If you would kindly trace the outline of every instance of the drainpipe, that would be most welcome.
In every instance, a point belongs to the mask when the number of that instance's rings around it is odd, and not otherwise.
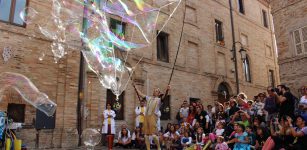
[[[236,45],[235,38],[234,23],[233,15],[232,0],[229,0],[230,13],[231,25],[232,41],[233,41],[232,46],[232,50],[234,58],[235,71],[236,88],[236,93],[237,95],[240,91],[239,83],[238,72],[237,57],[236,47],[235,43]]]
[[[84,85],[85,69],[84,58],[82,53],[80,50],[80,61],[79,76],[78,93],[77,110],[77,122],[78,140],[78,146],[80,146],[82,145],[81,141],[82,127],[82,112],[81,114],[83,99],[84,101]],[[86,17],[88,12],[87,3],[88,5],[88,0],[84,0],[85,6],[84,4],[83,19],[82,31],[85,35],[87,32],[87,28],[86,30],[87,23],[87,19]],[[86,49],[86,46],[83,40],[81,40],[82,44],[82,49]]]

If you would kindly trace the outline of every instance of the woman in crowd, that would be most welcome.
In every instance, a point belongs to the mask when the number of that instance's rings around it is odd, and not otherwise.
[[[293,137],[295,137],[294,149],[297,150],[305,150],[307,147],[307,129],[306,122],[307,122],[305,118],[301,115],[296,118],[296,126],[298,127],[292,128],[291,129],[291,133]]]
[[[192,105],[190,105],[189,108],[189,113],[187,118],[187,122],[192,125],[195,115],[196,111],[195,107]]]
[[[145,142],[144,135],[141,130],[140,127],[136,127],[135,131],[133,132],[132,136],[131,140],[132,138],[132,144],[133,144],[135,148],[141,148],[139,149],[145,148],[145,144],[144,144]]]
[[[166,128],[164,132],[165,133],[169,132],[172,124],[170,123],[168,123]]]
[[[214,115],[214,118],[216,122],[216,124],[217,126],[217,123],[222,122],[222,123],[226,123],[226,118],[227,116],[225,112],[224,107],[222,104],[219,104],[218,107],[218,113],[217,111]]]
[[[126,128],[122,128],[121,132],[121,136],[118,137],[118,146],[125,148],[130,148],[132,144],[131,141],[131,137],[128,136],[128,132]]]
[[[265,128],[263,127],[257,127],[256,134],[256,142],[255,149],[257,150],[261,150],[265,142],[269,136],[269,134]]]
[[[166,149],[168,150],[172,149],[172,147],[180,146],[178,145],[180,142],[180,135],[176,130],[174,125],[171,125],[170,130],[171,131],[169,131],[163,135],[164,139],[164,140],[166,143]]]

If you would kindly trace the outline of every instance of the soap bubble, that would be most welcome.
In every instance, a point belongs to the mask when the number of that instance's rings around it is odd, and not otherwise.
[[[88,128],[82,131],[82,138],[83,142],[87,148],[87,149],[92,150],[93,150],[96,145],[98,145],[101,139],[101,135],[98,131],[97,129]]]
[[[19,15],[23,22],[27,24],[29,24],[33,23],[36,18],[38,14],[38,13],[34,8],[30,7],[25,7],[20,13]]]
[[[21,96],[24,100],[47,115],[52,117],[55,112],[57,105],[52,101],[49,98],[45,93],[40,92],[34,84],[25,76],[21,74],[9,72],[5,72],[0,74],[0,101],[1,101],[4,95],[4,91],[8,88],[12,88],[16,90]]]

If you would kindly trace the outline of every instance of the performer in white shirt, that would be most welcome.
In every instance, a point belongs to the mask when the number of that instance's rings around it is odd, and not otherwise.
[[[145,103],[146,102],[142,100],[141,102],[140,100],[140,106],[138,106],[135,108],[136,118],[136,127],[138,127],[142,128],[144,123],[144,119],[146,108]]]

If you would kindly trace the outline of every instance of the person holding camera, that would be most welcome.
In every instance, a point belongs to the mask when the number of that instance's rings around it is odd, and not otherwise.
[[[290,117],[293,118],[294,118],[295,105],[295,101],[294,97],[287,87],[284,85],[279,85],[277,86],[278,90],[275,93],[276,96],[280,105],[279,113],[279,117],[285,116],[285,115]]]

